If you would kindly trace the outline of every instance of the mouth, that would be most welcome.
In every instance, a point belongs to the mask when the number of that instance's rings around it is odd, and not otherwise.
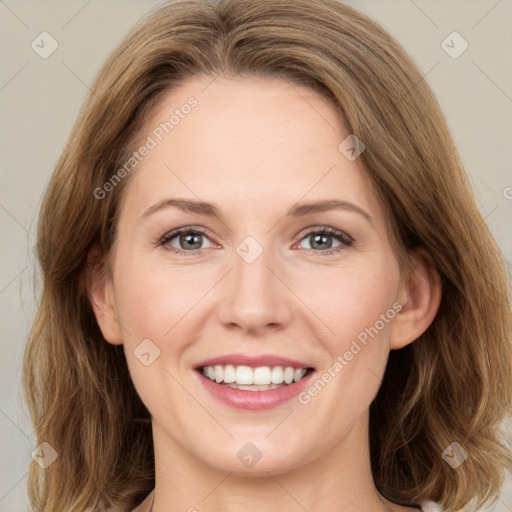
[[[300,381],[313,371],[315,370],[311,367],[303,368],[296,368],[292,366],[264,366],[252,367],[244,365],[218,365],[202,366],[198,370],[204,377],[217,384],[228,388],[254,392],[259,391],[267,391],[290,385]]]
[[[279,405],[299,394],[304,389],[316,369],[306,363],[274,356],[246,356],[237,354],[208,360],[197,365],[194,369],[202,384],[212,397],[234,408],[254,410],[268,409]]]

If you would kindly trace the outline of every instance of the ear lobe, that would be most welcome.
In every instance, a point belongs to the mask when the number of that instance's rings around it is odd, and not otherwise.
[[[99,327],[106,341],[112,344],[117,345],[122,344],[121,329],[117,317],[114,298],[112,281],[105,271],[104,258],[99,248],[95,247],[88,253],[87,264],[87,289],[88,297],[92,307]]]
[[[394,320],[391,331],[390,344],[390,349],[400,349],[412,342],[427,330],[437,314],[441,300],[442,292],[441,280],[430,255],[421,248],[415,250],[410,256],[413,263],[413,269],[409,276],[404,279],[400,286],[399,298],[402,308]]]

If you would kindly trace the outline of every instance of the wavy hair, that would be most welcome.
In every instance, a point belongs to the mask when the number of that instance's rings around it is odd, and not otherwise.
[[[145,120],[165,94],[193,76],[274,77],[313,88],[332,102],[349,132],[356,135],[367,147],[360,157],[365,177],[382,204],[401,269],[408,272],[408,256],[418,248],[429,254],[441,279],[443,293],[438,313],[426,332],[404,349],[391,351],[381,388],[370,407],[370,456],[375,485],[384,496],[397,503],[418,504],[425,500],[437,501],[449,512],[476,500],[480,507],[501,491],[505,468],[512,469],[512,453],[502,437],[501,423],[511,411],[512,377],[512,326],[510,282],[503,257],[477,207],[473,192],[439,104],[417,66],[393,37],[360,10],[336,0],[184,0],[163,4],[138,24],[107,59],[93,83],[46,190],[38,224],[37,252],[43,280],[36,316],[26,346],[23,363],[23,388],[39,443],[48,442],[59,456],[45,471],[31,461],[28,489],[32,507],[38,512],[83,512],[111,506],[129,512],[154,488],[155,480],[151,417],[132,384],[122,346],[114,346],[104,341],[87,295],[88,253],[97,246],[107,260],[116,232],[121,196],[131,180],[128,175],[100,201],[95,195],[134,150]],[[456,470],[442,459],[442,451],[457,441],[470,456]]]

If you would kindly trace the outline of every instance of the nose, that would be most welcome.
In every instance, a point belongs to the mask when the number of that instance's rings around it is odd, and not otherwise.
[[[219,309],[219,316],[223,325],[231,329],[237,329],[244,332],[254,334],[268,330],[279,330],[284,328],[291,322],[294,296],[287,286],[285,272],[280,270],[280,266],[272,255],[270,250],[265,250],[253,261],[247,260],[234,250],[232,270],[223,282],[222,286]]]

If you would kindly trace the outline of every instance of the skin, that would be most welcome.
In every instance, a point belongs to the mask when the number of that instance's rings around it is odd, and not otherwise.
[[[383,211],[363,179],[360,160],[349,161],[337,148],[348,134],[331,104],[311,89],[269,78],[238,79],[195,77],[167,94],[144,126],[143,139],[193,95],[199,103],[136,167],[122,204],[112,257],[113,275],[104,279],[96,272],[89,295],[106,342],[124,345],[130,373],[139,395],[152,415],[156,470],[154,512],[191,510],[216,512],[335,511],[354,512],[416,510],[391,503],[380,496],[371,476],[368,439],[369,407],[380,385],[390,351],[411,343],[431,324],[439,306],[441,290],[437,274],[427,274],[428,262],[421,254],[414,254],[415,279],[403,279],[387,233]],[[357,335],[376,322],[397,301],[403,308],[307,405],[294,399],[267,411],[239,411],[216,400],[203,388],[193,366],[205,359],[231,353],[279,355],[309,362],[321,375],[348,349]],[[371,216],[371,224],[360,214],[345,210],[333,210],[295,218],[285,218],[285,212],[296,203],[339,198],[360,206]],[[168,207],[141,218],[146,209],[165,199],[177,197],[216,203],[223,220]],[[195,254],[175,236],[164,248],[157,241],[171,230],[187,226],[206,229],[208,234],[198,238],[199,252]],[[344,232],[356,241],[348,247],[332,236],[325,242],[340,251],[325,256],[326,246],[315,246],[314,232],[326,225]],[[149,339],[160,349],[160,356],[146,367],[133,353],[143,339]],[[241,258],[235,248],[249,235],[264,249],[252,264]],[[257,446],[263,457],[251,468],[243,466],[236,454],[248,441]],[[152,495],[136,511],[149,511]],[[190,253],[174,254],[168,245]]]

